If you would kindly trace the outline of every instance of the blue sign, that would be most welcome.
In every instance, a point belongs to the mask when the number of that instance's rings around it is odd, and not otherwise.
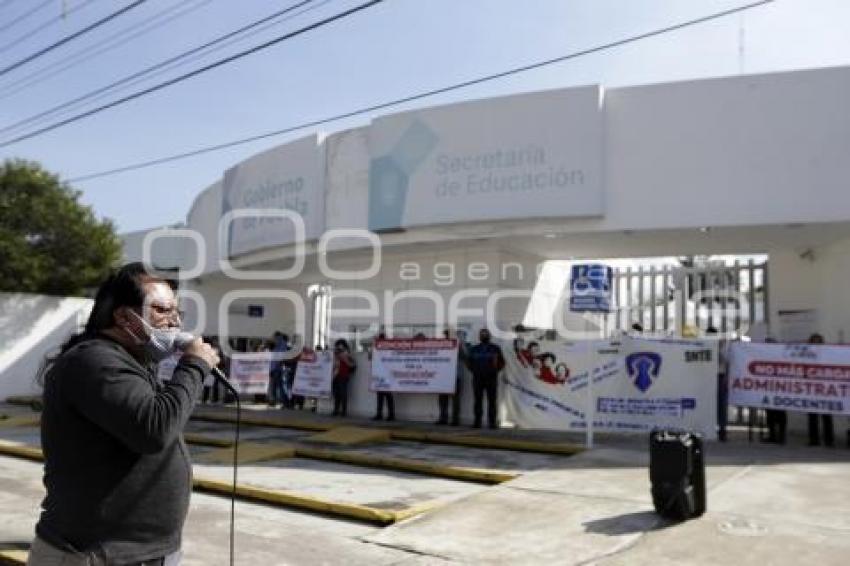
[[[611,312],[611,299],[613,276],[613,270],[608,266],[597,264],[572,265],[570,285],[570,312]]]

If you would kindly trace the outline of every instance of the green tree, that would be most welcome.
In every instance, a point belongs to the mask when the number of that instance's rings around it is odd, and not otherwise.
[[[11,291],[65,295],[82,295],[86,288],[97,285],[121,257],[121,243],[110,220],[97,220],[91,208],[79,202],[80,193],[37,164],[21,160],[7,160],[0,167],[0,291]]]

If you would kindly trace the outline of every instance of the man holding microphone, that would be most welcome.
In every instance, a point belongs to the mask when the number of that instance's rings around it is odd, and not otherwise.
[[[181,323],[172,282],[148,272],[141,263],[126,264],[100,286],[85,330],[67,342],[44,376],[44,408],[41,423],[42,446],[45,458],[44,483],[47,491],[28,564],[106,565],[179,565],[182,530],[190,502],[192,468],[182,434],[205,378],[220,360],[214,348],[198,339],[182,346],[184,351],[170,381],[160,383],[156,378],[156,364],[176,352],[175,342]]]

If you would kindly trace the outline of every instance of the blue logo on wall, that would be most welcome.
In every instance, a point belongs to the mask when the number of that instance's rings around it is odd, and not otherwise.
[[[407,195],[411,176],[438,144],[438,136],[420,120],[415,120],[388,154],[371,159],[369,177],[369,230],[376,231],[394,229],[403,226]]]
[[[657,377],[663,360],[659,354],[652,352],[638,352],[628,355],[625,361],[628,374],[633,381],[634,385],[642,392],[646,392],[653,383],[653,378]]]

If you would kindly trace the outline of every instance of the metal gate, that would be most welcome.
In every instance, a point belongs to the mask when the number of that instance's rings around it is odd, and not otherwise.
[[[613,280],[613,309],[606,322],[609,329],[627,331],[638,322],[646,333],[681,335],[687,327],[704,331],[712,327],[722,333],[744,334],[751,325],[758,322],[769,323],[769,311],[768,262],[736,261],[732,264],[717,263],[695,268],[668,266],[615,269]]]

